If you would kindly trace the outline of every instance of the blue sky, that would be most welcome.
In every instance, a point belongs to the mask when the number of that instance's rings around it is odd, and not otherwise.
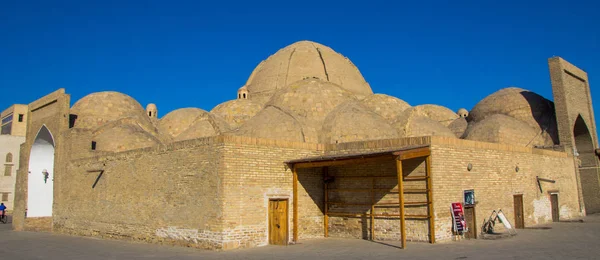
[[[144,106],[152,102],[157,104],[160,117],[177,108],[196,107],[209,110],[218,104],[235,98],[237,89],[243,85],[256,65],[279,49],[299,40],[312,40],[328,46],[351,59],[360,70],[375,92],[395,96],[412,104],[439,104],[455,110],[461,107],[469,109],[486,96],[504,87],[516,86],[530,90],[552,100],[552,93],[547,63],[548,57],[560,56],[588,72],[597,117],[600,110],[596,85],[600,86],[600,1],[355,1],[238,1],[121,1],[1,1],[0,9],[0,108],[4,109],[14,103],[28,103],[59,88],[65,88],[73,103],[89,93],[110,90],[129,94]]]

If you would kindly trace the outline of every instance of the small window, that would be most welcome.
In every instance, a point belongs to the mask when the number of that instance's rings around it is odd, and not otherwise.
[[[3,202],[7,202],[8,201],[8,197],[9,193],[7,192],[3,193],[2,194],[2,200]]]
[[[18,122],[23,122],[24,116],[24,114],[19,114],[18,117]]]
[[[238,99],[241,99],[241,94],[238,94]]]
[[[246,94],[244,92],[243,97],[245,100],[246,98]]]
[[[13,161],[13,157],[12,153],[7,153],[6,157],[6,161],[7,163],[11,163]]]
[[[69,117],[69,128],[73,128],[75,124],[77,117],[78,116],[74,114],[70,114]]]
[[[5,165],[5,169],[4,176],[11,176],[12,174],[12,165]]]
[[[152,116],[152,112],[150,110],[149,112],[149,116],[151,117]]]
[[[93,141],[91,143],[91,150],[96,150],[96,143],[97,142]]]

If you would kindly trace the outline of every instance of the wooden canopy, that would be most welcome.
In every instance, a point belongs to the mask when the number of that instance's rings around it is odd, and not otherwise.
[[[433,214],[433,209],[431,183],[431,151],[429,145],[421,145],[417,146],[410,146],[392,150],[364,153],[336,155],[330,155],[298,159],[285,162],[292,170],[293,174],[293,241],[298,242],[298,169],[303,168],[311,168],[336,166],[354,164],[358,164],[386,160],[395,160],[396,164],[398,185],[399,201],[398,205],[400,213],[401,235],[402,248],[406,248],[406,237],[405,218],[413,218],[427,219],[429,223],[429,237],[430,243],[435,243],[435,230]],[[427,201],[423,202],[404,202],[404,193],[413,193],[417,190],[405,190],[403,187],[403,181],[425,181],[425,189],[416,192],[422,192],[427,194]],[[425,158],[426,167],[425,176],[414,177],[408,176],[403,176],[402,167],[402,161],[416,158]],[[426,206],[429,214],[421,216],[415,216],[405,215],[404,211],[405,205],[418,205]],[[328,206],[325,205],[324,220],[324,236],[328,237],[328,221],[329,215],[327,210]],[[327,194],[328,184],[324,184],[325,202],[327,205]],[[371,211],[370,217],[372,222],[375,214]],[[370,206],[374,208],[374,203]]]
[[[311,168],[331,166],[336,166],[350,164],[357,164],[396,158],[402,160],[427,156],[430,154],[429,145],[421,145],[417,146],[411,146],[390,150],[374,152],[349,154],[335,155],[328,155],[291,160],[284,162],[291,168]]]

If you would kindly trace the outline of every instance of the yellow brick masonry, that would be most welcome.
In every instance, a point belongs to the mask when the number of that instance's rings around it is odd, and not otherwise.
[[[481,231],[483,220],[488,218],[492,211],[501,209],[513,224],[515,223],[514,212],[513,195],[522,194],[523,198],[525,221],[525,226],[531,226],[551,222],[550,192],[559,192],[560,219],[567,219],[582,217],[578,204],[576,176],[573,158],[565,153],[521,147],[515,147],[503,145],[450,139],[434,137],[432,141],[432,173],[434,208],[436,220],[436,236],[438,240],[446,240],[450,238],[452,225],[450,211],[450,203],[463,201],[463,190],[475,189],[477,224],[477,232]],[[536,180],[536,176],[557,181],[555,183],[541,182],[542,192]],[[472,164],[472,171],[467,170],[467,164]]]
[[[56,189],[53,222],[55,232],[162,243],[212,249],[228,249],[260,246],[268,243],[268,199],[288,199],[289,238],[292,233],[292,171],[285,166],[284,161],[327,154],[343,154],[386,150],[415,145],[430,144],[432,149],[432,169],[437,238],[441,240],[450,238],[450,202],[461,201],[463,189],[476,189],[478,219],[482,220],[493,209],[502,208],[512,219],[512,194],[524,194],[526,225],[542,224],[550,220],[548,190],[558,191],[562,219],[580,216],[577,203],[573,158],[564,153],[528,148],[436,137],[424,137],[325,145],[222,135],[218,136],[178,142],[172,144],[117,153],[93,152],[91,157],[68,160],[63,172],[55,176],[63,189]],[[321,168],[304,169],[299,172],[299,238],[323,237],[323,184]],[[378,163],[334,167],[330,170],[332,175],[395,175],[393,162]],[[331,236],[363,237],[363,230],[368,222],[358,219],[339,219],[330,221]],[[376,239],[398,239],[399,220],[393,219],[375,220]],[[409,240],[427,240],[427,224],[423,221],[407,221]],[[410,174],[424,174],[424,165],[422,159],[409,162]],[[537,191],[535,176],[558,180],[555,184],[543,183],[544,193]],[[104,169],[104,174],[93,189],[92,186],[98,176],[97,172],[87,172],[92,169]],[[381,200],[394,200],[397,195],[384,193],[377,196]],[[377,187],[395,189],[395,183],[377,183]],[[475,166],[472,172],[466,172],[466,165],[469,161]],[[383,209],[384,213],[394,214],[395,209]],[[361,198],[346,196],[339,199],[356,200]],[[342,185],[350,187],[359,184],[350,182]],[[517,164],[521,169],[517,174],[513,171]]]

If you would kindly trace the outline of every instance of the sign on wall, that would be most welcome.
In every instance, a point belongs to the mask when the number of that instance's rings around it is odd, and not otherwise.
[[[475,199],[474,190],[465,190],[464,193],[464,205],[465,207],[470,206],[474,206],[475,204]]]
[[[462,233],[466,231],[466,222],[464,217],[464,213],[462,203],[458,202],[459,203],[452,203],[451,208],[453,220],[453,225],[454,231],[458,233]]]

